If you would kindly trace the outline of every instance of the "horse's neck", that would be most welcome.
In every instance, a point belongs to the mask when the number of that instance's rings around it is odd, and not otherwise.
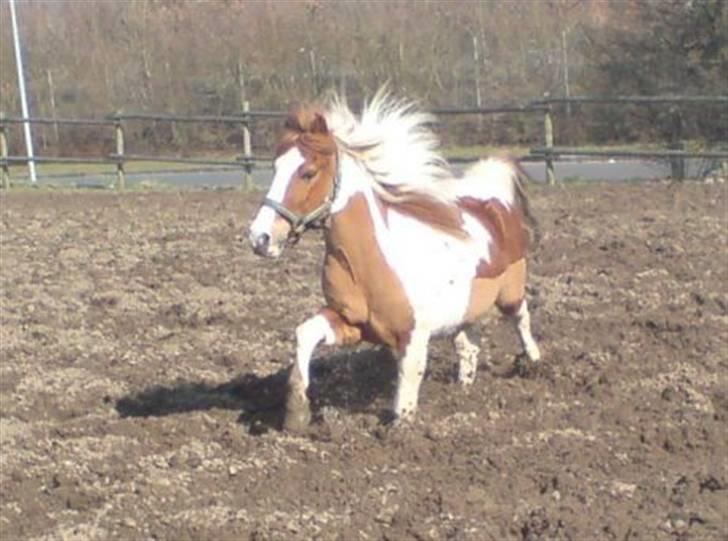
[[[381,244],[388,241],[389,231],[379,207],[378,197],[375,193],[367,173],[352,158],[345,158],[342,162],[340,184],[336,198],[332,206],[332,214],[331,227],[327,236],[329,245],[334,244],[334,248],[342,249],[348,253],[363,253],[377,247],[381,249]]]

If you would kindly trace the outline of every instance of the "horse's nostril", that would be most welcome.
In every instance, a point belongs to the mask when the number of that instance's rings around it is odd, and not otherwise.
[[[254,250],[256,253],[263,254],[266,252],[270,242],[270,236],[264,233],[259,235],[255,239],[254,246]]]

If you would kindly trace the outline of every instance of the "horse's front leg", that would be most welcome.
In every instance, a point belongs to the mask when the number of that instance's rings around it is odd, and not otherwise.
[[[430,332],[414,330],[411,335],[409,342],[400,356],[398,370],[398,382],[394,405],[394,414],[397,421],[409,420],[413,418],[417,407],[419,389],[425,373]]]
[[[296,360],[291,369],[289,375],[285,417],[283,426],[285,430],[302,430],[310,423],[311,415],[307,392],[310,380],[310,362],[314,351],[318,344],[323,341],[328,345],[344,345],[358,343],[361,338],[360,330],[356,327],[349,325],[339,314],[328,308],[324,308],[296,328],[297,345]]]

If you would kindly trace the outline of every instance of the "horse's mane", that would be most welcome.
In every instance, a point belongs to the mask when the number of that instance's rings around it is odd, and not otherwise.
[[[392,206],[404,213],[426,222],[456,237],[466,236],[452,181],[454,177],[446,161],[438,151],[440,141],[428,126],[434,121],[431,115],[420,110],[414,102],[394,99],[383,86],[364,107],[359,118],[353,113],[343,98],[331,93],[326,106],[299,106],[292,110],[286,122],[285,131],[278,148],[277,155],[295,144],[326,155],[338,151],[351,155],[367,172],[373,191],[380,201],[380,210]],[[515,201],[522,208],[527,222],[535,228],[523,183],[527,176],[516,160],[500,159],[476,164],[465,175],[481,172],[481,178],[491,176],[498,168],[507,167],[513,172],[507,185],[495,184],[492,193],[498,198],[504,188],[501,199]]]
[[[387,201],[394,203],[418,194],[439,199],[447,199],[446,193],[440,193],[437,184],[439,180],[453,178],[446,160],[438,153],[439,141],[429,126],[435,120],[429,113],[421,112],[414,102],[392,98],[383,86],[365,106],[358,119],[343,99],[334,93],[330,98],[325,113],[327,123],[338,142],[340,148],[354,157],[369,172],[374,190]]]

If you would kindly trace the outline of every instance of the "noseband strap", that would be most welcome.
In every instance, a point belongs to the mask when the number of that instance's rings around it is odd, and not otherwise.
[[[304,215],[300,215],[290,210],[280,203],[269,198],[263,199],[263,205],[269,206],[290,223],[291,229],[288,237],[297,240],[305,230],[318,226],[328,216],[333,200],[330,195],[325,202],[310,213]]]
[[[289,222],[291,229],[287,238],[291,244],[295,244],[306,230],[313,228],[317,228],[324,227],[324,223],[330,212],[334,200],[338,192],[340,181],[340,157],[338,152],[336,156],[337,162],[337,168],[333,184],[332,189],[323,203],[318,207],[305,215],[301,215],[292,211],[283,205],[282,203],[266,197],[262,204],[271,208],[276,211],[279,215]]]

